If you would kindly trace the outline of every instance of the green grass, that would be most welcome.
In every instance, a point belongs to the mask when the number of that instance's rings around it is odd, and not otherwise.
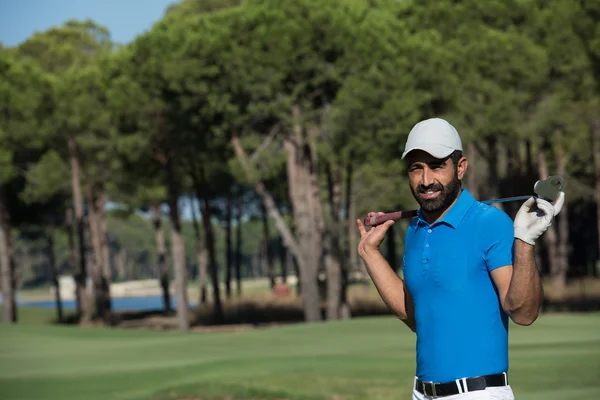
[[[110,399],[136,400],[141,399],[211,398],[366,399],[409,399],[414,371],[414,335],[399,321],[389,317],[367,318],[322,324],[306,324],[243,332],[211,334],[143,331],[49,326],[39,325],[45,320],[41,312],[21,310],[21,316],[31,323],[0,327],[0,398],[4,400],[69,399],[103,400]],[[530,327],[511,326],[510,379],[518,400],[597,400],[600,389],[600,314],[583,315],[544,315]]]

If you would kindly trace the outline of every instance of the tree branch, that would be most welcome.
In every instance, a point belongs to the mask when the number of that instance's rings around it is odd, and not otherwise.
[[[249,160],[251,164],[254,164],[256,159],[263,151],[267,149],[274,139],[279,133],[280,129],[280,124],[276,124],[271,130],[268,135],[267,137],[255,152],[250,156]]]

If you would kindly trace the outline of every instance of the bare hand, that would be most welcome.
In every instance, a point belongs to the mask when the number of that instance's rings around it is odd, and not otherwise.
[[[389,220],[379,225],[373,227],[367,232],[361,219],[357,219],[357,224],[361,238],[358,247],[359,256],[363,257],[368,251],[378,250],[381,243],[385,237],[386,233],[390,226],[394,224],[394,220]],[[367,216],[372,217],[384,214],[383,212],[370,212]]]

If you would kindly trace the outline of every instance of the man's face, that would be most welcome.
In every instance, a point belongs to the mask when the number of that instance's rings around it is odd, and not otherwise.
[[[415,198],[423,210],[431,213],[442,212],[450,206],[457,197],[461,189],[461,181],[467,166],[467,161],[463,156],[456,167],[450,158],[438,159],[423,151],[413,151],[407,155],[408,167],[408,174],[411,190]]]

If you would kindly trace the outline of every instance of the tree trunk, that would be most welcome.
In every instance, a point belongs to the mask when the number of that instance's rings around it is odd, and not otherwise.
[[[348,306],[341,301],[347,297],[343,293],[346,287],[342,283],[345,273],[344,263],[342,258],[341,235],[340,213],[341,209],[341,167],[339,164],[335,166],[335,173],[330,163],[326,163],[326,169],[328,186],[330,217],[326,229],[326,239],[324,242],[326,249],[325,262],[327,274],[327,320],[338,319],[347,315],[347,310],[342,310]]]
[[[528,177],[530,176],[534,176],[535,172],[534,164],[533,147],[533,146],[530,139],[525,140],[526,163],[526,172]]]
[[[273,256],[270,244],[270,236],[268,222],[268,214],[264,202],[261,202],[262,219],[263,227],[263,237],[264,251],[266,255],[267,267],[267,275],[269,279],[270,283],[271,290],[273,290],[275,286],[275,272]]]
[[[558,232],[557,238],[555,270],[551,270],[551,282],[553,293],[556,293],[560,298],[564,295],[566,288],[566,277],[569,266],[569,226],[567,200],[566,198],[564,204],[555,224]],[[555,153],[557,170],[557,174],[561,176],[566,176],[566,165],[567,161],[564,149],[563,137],[561,131],[556,131]]]
[[[259,248],[259,252],[257,255],[256,253],[252,255],[251,260],[250,276],[253,278],[259,277],[260,252],[261,251]]]
[[[356,227],[356,214],[355,207],[354,203],[351,203],[350,208],[349,220],[354,222],[354,228],[350,224],[348,228],[350,240],[350,252],[351,262],[352,268],[360,274],[363,287],[365,291],[369,290],[370,283],[369,282],[370,278],[365,264],[361,257],[357,257],[358,253],[357,249],[358,245],[358,233]]]
[[[14,255],[14,251],[15,247],[13,239],[12,234],[9,233],[8,238],[8,250],[10,262],[10,269],[12,278],[11,283],[12,292],[14,295],[12,298],[11,305],[13,312],[15,322],[18,321],[18,317],[16,297],[16,292],[18,284],[18,273],[17,269]],[[10,226],[9,231],[10,233]]]
[[[355,262],[354,258],[357,253],[357,245],[355,241],[356,237],[356,224],[351,218],[352,191],[353,171],[352,163],[353,155],[350,151],[345,167],[345,196],[344,223],[341,227],[340,238],[340,248],[341,254],[340,258],[342,263],[341,274],[342,274],[341,283],[341,289],[340,302],[342,306],[340,315],[342,319],[347,319],[351,317],[351,311],[347,299],[347,293],[349,274]],[[341,238],[346,235],[347,240],[342,242]]]
[[[359,271],[361,275],[361,280],[364,284],[365,290],[369,290],[369,276],[364,263],[358,255],[357,246],[358,248],[358,233],[356,227],[356,216],[355,205],[352,199],[353,167],[353,156],[350,152],[346,165],[346,190],[345,213],[346,217],[345,222],[345,229],[347,233],[348,241],[348,247],[345,252],[349,261],[342,284],[346,287],[349,277],[350,270]],[[346,289],[344,289],[342,303],[345,304]]]
[[[108,293],[108,286],[103,273],[103,265],[100,232],[98,218],[98,203],[94,197],[91,181],[86,182],[86,192],[87,202],[90,206],[88,208],[88,228],[90,233],[90,237],[92,245],[92,271],[93,289],[96,311],[96,315],[103,320],[107,322],[108,316],[110,299]]]
[[[106,196],[104,184],[103,183],[99,185],[97,198],[96,199],[96,215],[98,226],[98,230],[100,246],[100,253],[102,277],[102,282],[105,298],[103,303],[108,313],[112,308],[111,305],[110,286],[112,279],[110,252],[108,230],[106,218]]]
[[[469,164],[467,175],[467,187],[470,192],[476,199],[480,199],[480,196],[478,184],[478,178],[476,165],[477,159],[477,148],[473,142],[469,142],[467,145],[467,156]]]
[[[302,297],[305,313],[305,320],[309,322],[321,320],[320,302],[317,278],[319,266],[322,254],[322,216],[319,212],[320,204],[315,180],[316,172],[316,161],[314,157],[314,151],[308,143],[309,139],[301,123],[301,112],[299,106],[293,106],[292,111],[294,122],[293,137],[286,138],[284,146],[288,154],[287,167],[289,192],[292,205],[297,240],[301,250],[299,260],[300,275],[299,280],[302,286]]]
[[[92,305],[91,300],[88,296],[86,288],[87,286],[86,251],[85,240],[85,225],[83,211],[83,198],[80,181],[80,172],[75,137],[68,137],[68,148],[72,182],[72,193],[75,212],[75,228],[77,232],[79,251],[79,262],[75,272],[76,290],[76,297],[78,300],[77,311],[80,322],[84,324],[89,322],[92,317]]]
[[[75,236],[76,234],[73,211],[72,207],[68,207],[65,212],[64,229],[67,237],[68,243],[68,260],[70,268],[73,273],[73,278],[76,283],[77,280],[76,271],[78,270],[77,261],[77,252],[75,242]],[[80,314],[79,305],[81,304],[80,293],[78,290],[75,290],[75,294],[77,309],[77,313]]]
[[[399,272],[399,267],[397,257],[396,245],[395,234],[394,226],[392,225],[388,230],[386,235],[387,251],[387,258],[391,268],[397,273]]]
[[[157,254],[157,270],[163,298],[163,306],[166,313],[171,313],[172,309],[170,297],[169,284],[169,272],[167,262],[167,255],[161,207],[160,204],[153,204],[150,208],[154,229],[155,243]]]
[[[241,195],[236,199],[236,206],[237,210],[236,219],[237,223],[236,228],[236,249],[235,270],[237,286],[237,295],[240,296],[242,292],[241,277],[241,269],[242,247],[242,213],[243,199]]]
[[[105,312],[105,317],[108,318],[111,310],[111,303],[110,288],[111,278],[110,254],[108,242],[108,234],[105,211],[106,203],[105,190],[104,185],[102,182],[98,187],[94,205],[95,209],[96,228],[98,237],[97,238],[99,246],[98,258],[100,263],[100,269],[103,300],[103,305]]]
[[[487,197],[491,199],[498,198],[500,193],[500,177],[498,161],[498,150],[499,148],[497,138],[496,136],[492,136],[487,139],[487,156],[489,169],[488,184],[490,192],[489,192]],[[501,210],[505,210],[504,209],[503,203],[497,203],[492,206],[494,206]]]
[[[190,327],[189,314],[189,304],[187,290],[187,277],[185,261],[185,249],[182,234],[182,229],[178,205],[179,191],[179,186],[177,182],[173,165],[173,161],[169,158],[166,164],[166,175],[168,195],[168,203],[170,211],[171,233],[171,256],[174,270],[175,280],[175,287],[177,303],[176,309],[177,313],[178,327],[180,331],[188,331]]]
[[[279,235],[278,246],[279,252],[278,252],[280,264],[281,280],[282,284],[287,284],[287,252],[285,247],[283,244],[283,239]]]
[[[60,287],[56,265],[54,247],[54,239],[52,231],[45,231],[45,237],[46,241],[48,262],[50,271],[51,278],[55,291],[55,300],[57,316],[57,320],[59,323],[63,321],[63,313],[61,297],[60,292]]]
[[[294,220],[297,226],[298,240],[293,236],[285,220],[281,217],[272,197],[265,188],[263,184],[259,179],[254,185],[256,191],[261,197],[268,211],[284,241],[286,248],[291,252],[298,267],[299,275],[299,284],[302,288],[302,296],[305,322],[321,320],[318,297],[318,290],[316,278],[316,267],[309,259],[312,246],[305,250],[304,242],[310,242],[311,229],[310,218],[307,219],[306,202],[302,195],[302,189],[296,190],[296,147],[290,140],[286,140],[285,147],[288,152],[288,183],[290,187],[290,195],[294,212]],[[253,178],[255,172],[249,163],[237,136],[233,136],[231,142],[235,152],[249,178]],[[304,189],[308,192],[308,187]],[[304,222],[300,217],[304,217]]]
[[[227,196],[226,207],[226,263],[225,280],[226,294],[227,298],[231,298],[231,292],[232,270],[233,265],[232,260],[232,240],[231,236],[232,232],[231,226],[232,224],[232,195],[230,191]]]
[[[595,118],[592,123],[592,138],[593,156],[595,175],[595,193],[596,213],[597,223],[598,249],[600,249],[600,119]],[[597,253],[597,257],[600,256]]]
[[[218,267],[216,258],[216,254],[214,232],[211,220],[212,215],[208,196],[205,190],[201,190],[205,185],[205,180],[204,173],[201,169],[199,178],[195,175],[192,176],[197,197],[202,202],[200,206],[205,237],[206,249],[208,253],[208,257],[209,271],[212,283],[213,296],[214,316],[215,321],[218,325],[224,321],[224,314],[221,299],[220,288],[218,276]]]
[[[199,304],[207,304],[207,263],[208,263],[205,245],[200,230],[196,210],[193,203],[193,196],[190,196],[190,203],[192,219],[192,224],[194,229],[196,244],[196,259],[198,271],[199,297]]]
[[[122,279],[126,280],[128,277],[126,265],[126,256],[127,258],[126,252],[127,254],[126,249],[122,248],[120,248],[115,258],[115,265],[118,276]]]
[[[296,296],[301,296],[302,292],[302,288],[300,278],[300,270],[298,264],[298,260],[294,257],[292,256],[291,252],[288,252],[289,258],[293,266],[295,277],[296,275]]]
[[[349,253],[351,268],[355,270],[360,270],[359,265],[357,254],[358,243],[357,232],[355,228],[353,228],[351,224],[348,224],[349,246]],[[352,202],[349,207],[349,212],[347,220],[355,222],[354,223],[356,226],[356,215],[355,206]]]
[[[97,211],[101,244],[101,252],[103,264],[103,275],[109,285],[112,281],[112,267],[110,251],[109,236],[105,207],[106,209],[106,194],[103,186],[102,189],[98,194],[98,204]]]
[[[530,183],[525,180],[525,171],[519,155],[519,142],[513,142],[506,145],[507,163],[507,171],[503,180],[502,191],[498,194],[501,196],[516,196],[522,193],[527,193],[531,188]],[[505,203],[505,211],[511,216],[515,216],[520,206],[520,204],[516,202]]]
[[[346,252],[349,262],[347,274],[354,269],[359,269],[359,265],[358,261],[357,252],[358,240],[357,242],[356,217],[354,205],[352,198],[352,184],[353,174],[352,155],[349,155],[346,165],[345,215],[345,228],[348,239],[348,245]]]
[[[125,272],[125,280],[133,280],[134,278],[134,266],[133,262],[134,261],[130,262],[129,261],[128,253],[126,248],[122,248],[120,251],[120,256],[118,257],[122,260],[123,266],[123,268]]]
[[[14,268],[14,264],[12,261],[12,252],[10,236],[11,234],[11,222],[9,213],[5,205],[3,195],[0,187],[0,280],[2,292],[3,308],[3,321],[7,323],[17,323],[17,317],[15,304],[14,277],[15,273]]]

